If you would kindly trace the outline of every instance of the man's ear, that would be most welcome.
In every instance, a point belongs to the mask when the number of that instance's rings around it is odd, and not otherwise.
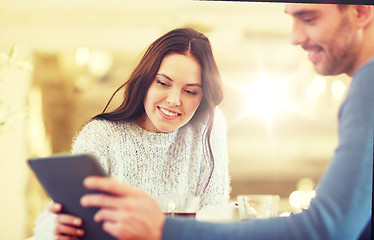
[[[358,28],[364,28],[374,20],[374,6],[368,5],[353,5],[354,11],[355,22]]]

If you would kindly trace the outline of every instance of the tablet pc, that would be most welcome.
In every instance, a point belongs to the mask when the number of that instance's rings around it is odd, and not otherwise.
[[[47,193],[53,201],[62,204],[62,212],[81,217],[83,221],[82,227],[85,231],[85,235],[79,238],[82,240],[107,240],[116,239],[103,230],[102,229],[102,223],[98,223],[93,220],[94,215],[99,208],[89,207],[90,208],[80,206],[80,198],[87,193],[96,193],[99,191],[88,190],[83,185],[83,181],[85,177],[94,175],[99,176],[105,176],[106,174],[97,161],[94,156],[87,154],[59,154],[48,157],[28,159],[28,164]]]

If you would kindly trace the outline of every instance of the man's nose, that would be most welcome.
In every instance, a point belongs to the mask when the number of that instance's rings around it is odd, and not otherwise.
[[[303,44],[307,42],[308,38],[307,34],[306,34],[305,30],[300,24],[294,23],[292,28],[291,37],[290,39],[292,44],[297,45]]]

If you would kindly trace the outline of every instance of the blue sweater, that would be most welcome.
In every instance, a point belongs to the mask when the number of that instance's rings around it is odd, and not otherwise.
[[[163,239],[189,239],[194,240],[201,239],[208,240],[233,239],[237,240],[246,239],[298,239],[321,239],[325,240],[332,239],[346,240],[358,239],[361,234],[371,226],[373,169],[373,144],[374,122],[374,58],[354,73],[350,88],[339,112],[339,143],[329,167],[318,184],[316,191],[316,197],[312,200],[309,208],[298,214],[294,214],[289,217],[282,217],[260,220],[230,223],[211,223],[185,219],[167,218],[163,231]]]

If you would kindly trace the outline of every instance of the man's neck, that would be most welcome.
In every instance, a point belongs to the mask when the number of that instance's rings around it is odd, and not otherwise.
[[[352,76],[357,70],[363,66],[374,57],[374,27],[373,27],[370,32],[368,31],[364,33],[363,39],[361,45],[360,50],[354,65],[349,72],[346,72],[346,74],[352,77]]]
[[[354,66],[353,66],[351,71],[346,73],[351,77],[358,69],[364,65],[371,59],[374,57],[374,18],[372,21],[363,31],[362,41],[360,51]]]

